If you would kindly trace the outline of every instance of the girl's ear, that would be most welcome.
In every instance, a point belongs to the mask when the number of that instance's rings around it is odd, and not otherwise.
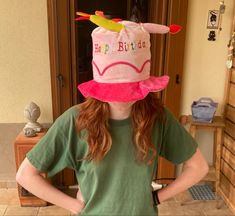
[[[164,25],[157,24],[151,23],[142,23],[142,25],[146,31],[149,31],[147,32],[152,33],[165,34],[169,32],[173,34],[178,33],[182,28],[181,26],[177,25],[174,24],[169,27]]]

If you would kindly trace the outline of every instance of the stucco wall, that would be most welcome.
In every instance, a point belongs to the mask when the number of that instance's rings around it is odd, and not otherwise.
[[[33,0],[0,0],[0,68],[0,99],[1,103],[0,112],[0,123],[18,123],[25,122],[26,120],[23,115],[24,107],[31,101],[33,101],[40,106],[42,113],[40,118],[40,122],[52,122],[52,111],[51,88],[50,79],[49,56],[48,35],[47,12],[47,0],[41,0],[37,1]]]
[[[184,74],[181,105],[181,113],[186,115],[191,114],[191,105],[194,100],[197,100],[201,97],[209,97],[219,103],[218,109],[215,115],[221,115],[223,112],[225,101],[225,96],[227,76],[228,76],[225,64],[228,52],[227,47],[230,38],[233,16],[234,0],[224,0],[226,7],[225,12],[222,16],[222,21],[221,23],[222,31],[216,33],[216,41],[208,41],[209,30],[205,27],[207,27],[208,10],[218,10],[220,5],[220,0],[189,0],[188,15],[187,24],[186,45],[184,64]],[[213,162],[213,133],[210,131],[199,131],[196,136],[197,141],[199,142],[199,146],[202,152],[210,164]]]

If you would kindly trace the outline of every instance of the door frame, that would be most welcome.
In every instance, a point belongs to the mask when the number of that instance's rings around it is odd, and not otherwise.
[[[47,0],[48,25],[49,47],[50,62],[51,84],[52,99],[53,117],[53,121],[59,116],[67,109],[73,105],[73,101],[77,98],[77,91],[70,87],[75,86],[76,78],[76,68],[77,64],[76,57],[76,51],[75,47],[76,41],[75,32],[77,31],[75,27],[75,22],[70,22],[75,19],[75,15],[71,13],[75,7],[76,0],[66,1],[68,0]]]

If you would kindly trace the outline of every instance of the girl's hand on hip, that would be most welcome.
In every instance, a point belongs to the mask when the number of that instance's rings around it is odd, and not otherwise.
[[[72,209],[69,210],[74,214],[77,214],[81,212],[84,208],[85,207],[85,203],[82,201],[78,199],[74,199],[75,202],[74,203]]]
[[[76,197],[76,205],[73,211],[72,212],[76,214],[81,212],[84,208],[85,206],[85,202],[82,194],[80,189],[79,187]]]
[[[79,187],[77,193],[76,198],[82,202],[85,203],[83,196],[80,189]]]

